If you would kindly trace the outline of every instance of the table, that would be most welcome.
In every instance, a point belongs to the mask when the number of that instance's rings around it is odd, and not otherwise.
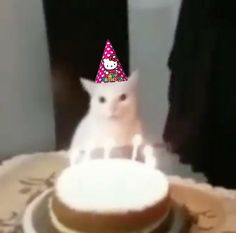
[[[61,151],[57,152],[39,153],[24,155],[20,155],[8,160],[4,161],[0,167],[0,233],[21,233],[21,219],[26,205],[38,195],[47,189],[53,186],[55,177],[62,169],[68,165],[65,151]],[[221,188],[214,188],[206,183],[198,183],[191,178],[188,179],[173,175],[168,177],[173,186],[177,185],[175,191],[175,196],[179,196],[179,200],[187,203],[184,203],[194,209],[199,207],[191,205],[196,202],[191,199],[195,198],[195,190],[201,190],[209,196],[212,196],[213,199],[220,203],[222,210],[216,210],[221,215],[224,211],[224,216],[220,216],[219,217],[224,219],[224,224],[220,224],[219,231],[213,233],[236,233],[236,191],[232,190],[228,190]],[[205,225],[210,224],[204,217],[204,213],[199,213],[200,209],[198,212],[199,221]],[[191,191],[183,192],[184,188]],[[212,202],[212,206],[216,205],[216,202]],[[210,231],[201,231],[204,232],[212,232]],[[179,187],[183,187],[180,190]]]

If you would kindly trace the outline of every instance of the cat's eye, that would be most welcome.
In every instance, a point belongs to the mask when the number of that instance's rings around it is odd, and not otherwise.
[[[120,101],[122,101],[126,100],[127,97],[126,94],[122,94],[120,97]]]
[[[100,98],[99,96],[99,102],[101,103],[105,103],[106,100],[105,97],[101,96]]]

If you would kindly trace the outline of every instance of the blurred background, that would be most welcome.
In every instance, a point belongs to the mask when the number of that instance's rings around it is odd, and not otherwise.
[[[0,5],[0,105],[0,154],[6,156],[21,153],[67,148],[76,125],[86,112],[88,105],[88,95],[83,91],[79,81],[80,75],[94,81],[106,39],[110,38],[126,73],[138,68],[141,74],[140,85],[140,95],[141,115],[144,121],[146,132],[146,136],[155,141],[160,141],[162,134],[168,109],[167,94],[169,75],[167,65],[167,61],[173,41],[179,8],[180,0],[155,0],[101,1],[55,0],[1,0]]]
[[[196,0],[123,0],[116,1],[65,0],[0,0],[0,159],[22,153],[67,149],[76,126],[88,109],[88,96],[82,88],[78,78],[82,76],[94,81],[107,37],[111,40],[126,74],[138,68],[141,74],[139,89],[140,114],[144,125],[145,137],[155,143],[165,143],[172,152],[168,155],[178,154],[179,164],[190,164],[194,171],[203,171],[211,184],[236,188],[236,177],[235,172],[236,164],[235,147],[236,131],[235,56],[235,48],[236,35],[234,1]]]

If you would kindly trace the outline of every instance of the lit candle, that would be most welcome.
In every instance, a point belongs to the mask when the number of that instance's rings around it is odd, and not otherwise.
[[[105,141],[104,150],[104,159],[109,159],[111,152],[112,148],[114,147],[115,143],[114,139],[110,138],[109,138]]]
[[[145,163],[147,166],[155,168],[157,164],[157,161],[154,155],[154,152],[153,147],[149,146],[151,145],[146,145],[144,148],[143,152],[145,160]]]
[[[137,134],[133,137],[132,141],[133,147],[132,156],[132,160],[136,160],[138,152],[139,146],[140,146],[142,142],[142,138],[141,135]]]

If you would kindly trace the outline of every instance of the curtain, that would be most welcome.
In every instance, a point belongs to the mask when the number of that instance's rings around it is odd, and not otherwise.
[[[183,0],[181,7],[173,46],[168,63],[171,72],[168,97],[169,101],[169,110],[163,137],[166,142],[170,144],[173,151],[179,154],[182,162],[192,164],[194,170],[201,171],[205,173],[211,184],[232,188],[236,188],[236,154],[235,150],[236,130],[236,104],[235,81],[236,77],[234,69],[236,62],[235,55],[236,51],[235,47],[236,39],[235,14],[233,5],[233,1],[193,0]]]

